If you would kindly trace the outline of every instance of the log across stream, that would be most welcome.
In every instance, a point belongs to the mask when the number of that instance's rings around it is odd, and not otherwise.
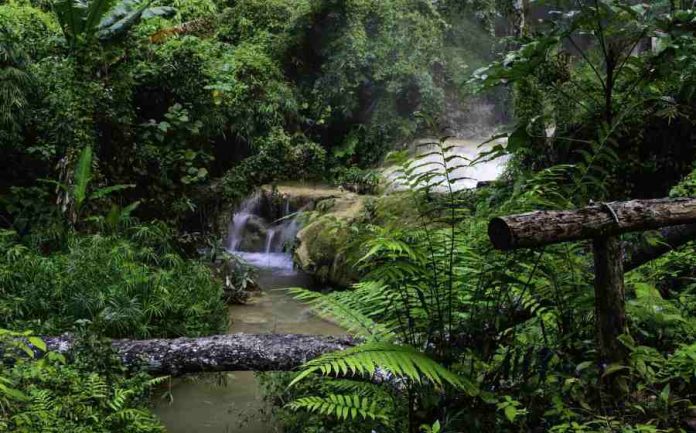
[[[158,392],[155,411],[170,433],[271,433],[276,431],[265,407],[253,372],[231,372],[222,374],[198,374],[172,380],[171,388],[172,402],[162,394],[166,392],[166,388]],[[341,335],[346,334],[341,328],[316,316],[304,305],[294,300],[282,289],[299,286],[306,287],[312,283],[310,278],[292,269],[288,256],[285,260],[279,255],[275,257],[268,257],[267,261],[255,260],[255,264],[260,266],[258,282],[264,293],[247,305],[230,306],[231,327],[229,332],[264,333],[293,333],[323,335]]]

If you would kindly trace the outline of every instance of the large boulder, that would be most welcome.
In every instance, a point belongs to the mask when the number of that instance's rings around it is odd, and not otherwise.
[[[346,192],[342,192],[339,197],[322,200],[317,203],[314,211],[308,216],[304,226],[298,233],[294,253],[294,261],[303,271],[313,276],[319,283],[339,287],[346,287],[359,280],[359,273],[346,256],[346,247],[350,240],[349,225],[363,216],[364,207],[364,197],[356,194]]]
[[[341,197],[346,193],[340,189],[314,184],[309,184],[297,183],[294,184],[265,185],[261,187],[261,192],[269,206],[287,205],[291,209],[297,210],[306,209],[313,209],[318,202],[328,199]]]

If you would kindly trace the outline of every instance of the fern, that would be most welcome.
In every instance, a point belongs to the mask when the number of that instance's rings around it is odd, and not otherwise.
[[[305,410],[323,415],[334,416],[340,420],[357,419],[386,420],[387,416],[379,407],[376,401],[370,402],[367,397],[362,397],[356,394],[347,395],[337,394],[329,394],[327,397],[311,396],[300,398],[288,404],[287,407],[293,410]]]
[[[346,329],[351,334],[375,340],[388,340],[393,337],[393,333],[388,326],[377,322],[370,316],[370,312],[364,311],[362,306],[369,303],[370,299],[362,297],[355,303],[356,297],[349,292],[328,295],[300,288],[294,288],[289,291],[296,299],[310,306],[320,316],[334,321],[340,326]],[[359,292],[363,295],[367,295],[379,293],[378,289]]]
[[[320,373],[324,375],[348,376],[349,375],[374,378],[380,370],[421,384],[426,381],[439,386],[449,384],[470,394],[475,394],[476,390],[473,384],[446,369],[424,354],[411,347],[379,342],[372,342],[342,351],[326,354],[305,364],[300,372],[289,385],[292,386],[315,373]]]

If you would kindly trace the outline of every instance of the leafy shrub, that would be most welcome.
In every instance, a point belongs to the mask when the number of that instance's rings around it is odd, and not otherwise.
[[[369,431],[369,430],[398,433],[403,432],[405,402],[402,395],[384,387],[347,380],[319,380],[303,382],[291,388],[287,387],[293,378],[293,373],[264,373],[257,376],[263,393],[273,406],[273,415],[283,427],[283,431],[290,433],[348,433]],[[347,404],[343,394],[351,394],[351,399]],[[290,401],[297,401],[296,405],[290,407],[284,404]],[[304,403],[315,410],[310,411],[297,409],[305,409]],[[358,405],[354,404],[353,395],[358,396]],[[354,407],[356,416],[352,416]]]
[[[232,43],[247,40],[260,40],[267,39],[271,35],[281,35],[291,27],[298,16],[308,12],[309,3],[305,0],[284,1],[280,0],[243,0],[235,2],[234,7],[224,10],[223,24],[219,36]]]
[[[354,166],[346,169],[342,169],[336,170],[337,183],[347,190],[361,194],[374,194],[378,188],[381,178],[379,173],[377,170],[369,169],[361,169]]]
[[[10,2],[0,5],[0,29],[9,33],[22,47],[30,57],[36,59],[47,55],[54,51],[60,36],[60,28],[57,21],[53,15],[38,8],[33,7],[16,2]]]
[[[362,413],[378,395],[355,392],[359,385],[370,386],[386,374],[389,382],[382,387],[401,386],[408,401],[399,403],[414,411],[399,431],[415,431],[424,424],[445,431],[517,432],[538,429],[555,432],[676,432],[690,417],[694,397],[693,366],[694,310],[694,283],[671,294],[659,293],[650,278],[668,279],[671,271],[693,266],[690,248],[627,277],[627,307],[631,333],[621,338],[631,355],[626,365],[599,365],[596,358],[591,258],[586,244],[572,243],[537,250],[501,253],[492,249],[486,230],[491,216],[519,213],[535,208],[552,209],[573,207],[573,187],[566,180],[575,173],[570,166],[553,167],[528,177],[517,178],[512,186],[498,185],[486,190],[435,194],[431,189],[448,185],[448,180],[429,172],[421,176],[410,169],[421,162],[406,162],[401,171],[404,181],[414,188],[400,197],[401,204],[410,202],[419,219],[391,218],[368,219],[352,227],[352,240],[358,253],[355,264],[363,270],[364,279],[349,290],[324,294],[295,289],[294,294],[322,315],[327,316],[367,342],[359,347],[326,355],[306,363],[293,383],[315,372],[325,377],[320,388],[300,388],[285,409],[326,415],[326,426],[343,419],[372,421]],[[464,163],[446,157],[442,145],[435,150],[444,171]],[[437,386],[452,374],[464,383],[457,386]],[[391,413],[379,423],[387,431],[398,422]],[[445,372],[423,360],[427,356],[449,367]],[[442,376],[425,380],[425,371]],[[342,383],[347,381],[354,385],[348,393]],[[376,208],[377,215],[392,208]]]
[[[147,241],[152,228],[141,226],[130,228],[130,234],[135,241],[112,235],[74,235],[69,237],[65,249],[47,256],[14,241],[11,234],[5,233],[1,241],[4,253],[0,258],[0,286],[3,296],[0,308],[3,313],[2,326],[16,328],[30,328],[42,333],[53,334],[73,329],[80,320],[89,320],[91,329],[100,334],[112,337],[161,337],[206,335],[224,330],[226,322],[222,286],[212,278],[211,271],[204,265],[183,258],[169,248]]]
[[[35,359],[22,355],[4,353],[5,362],[10,362],[11,366],[3,370],[0,380],[0,430],[20,433],[59,432],[105,433],[113,432],[136,433],[161,433],[165,431],[157,419],[148,409],[149,389],[164,379],[150,379],[145,373],[126,378],[122,365],[108,345],[91,338],[80,339],[70,361],[60,354],[49,352],[40,359]],[[0,330],[0,341],[5,346],[12,343],[18,334]],[[30,336],[33,345],[44,346],[39,339]]]

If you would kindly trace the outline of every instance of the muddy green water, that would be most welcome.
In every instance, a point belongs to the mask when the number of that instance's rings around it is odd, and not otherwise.
[[[168,389],[159,390],[158,394],[163,396],[156,401],[155,412],[170,433],[273,433],[282,431],[274,424],[263,401],[253,372],[232,372],[225,374],[203,374],[172,380],[170,391],[172,399],[163,395]],[[346,333],[341,328],[312,314],[308,307],[291,298],[284,289],[290,287],[310,287],[311,281],[307,276],[285,269],[259,269],[258,283],[264,292],[247,305],[232,306],[229,310],[231,321],[230,332],[263,333],[297,333],[331,335],[341,335]]]

